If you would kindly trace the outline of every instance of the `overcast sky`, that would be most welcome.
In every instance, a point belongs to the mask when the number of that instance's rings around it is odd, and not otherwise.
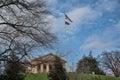
[[[109,51],[112,50],[118,49],[118,46],[120,46],[120,0],[47,0],[47,2],[50,12],[51,10],[53,15],[49,16],[50,25],[52,26],[52,32],[54,32],[58,37],[59,41],[57,45],[56,44],[56,48],[63,52],[67,51],[70,52],[69,59],[71,59],[72,62],[76,63],[84,54],[88,54],[91,49],[93,51],[93,55],[96,56],[102,53],[102,51],[107,50]],[[73,22],[70,25],[66,26],[66,32],[65,30],[65,26],[64,21],[65,23],[64,14],[65,13],[70,17]],[[47,50],[49,51],[45,51],[45,53],[52,51],[54,52],[54,50]],[[40,52],[39,50],[38,52]],[[76,57],[78,58],[75,58]]]

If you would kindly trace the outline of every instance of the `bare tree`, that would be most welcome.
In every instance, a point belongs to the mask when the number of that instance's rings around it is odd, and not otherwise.
[[[0,0],[0,61],[4,61],[9,60],[9,58],[13,53],[18,55],[20,60],[21,59],[27,54],[28,50],[29,51],[34,47],[43,46],[48,47],[52,47],[52,44],[56,42],[56,38],[54,34],[50,32],[50,28],[48,24],[47,17],[49,13],[45,5],[45,2],[42,0],[35,0],[31,1],[27,0]]]
[[[102,62],[104,66],[105,67],[109,69],[113,72],[116,77],[120,76],[120,51],[112,51],[110,52],[104,51],[102,55]]]

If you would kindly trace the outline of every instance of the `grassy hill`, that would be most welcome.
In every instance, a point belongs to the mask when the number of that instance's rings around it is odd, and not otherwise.
[[[94,75],[93,75],[89,74],[91,75],[85,74],[69,74],[70,80],[120,80],[120,78],[118,78],[110,76]],[[47,73],[40,73],[38,74],[30,74],[26,75],[25,80],[48,80],[47,77]]]
[[[47,73],[39,73],[37,74],[27,74],[25,78],[25,80],[48,80],[47,77]]]

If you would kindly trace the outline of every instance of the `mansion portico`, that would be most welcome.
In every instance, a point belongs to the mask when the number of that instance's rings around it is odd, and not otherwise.
[[[55,55],[51,53],[46,55],[45,55],[35,59],[31,61],[30,61],[28,66],[26,66],[26,73],[37,73],[44,72],[48,72],[53,68],[53,64],[55,60]],[[66,61],[60,58],[60,60],[64,68],[65,68],[65,65]]]

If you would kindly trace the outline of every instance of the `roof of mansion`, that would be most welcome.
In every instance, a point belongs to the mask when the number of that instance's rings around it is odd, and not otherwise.
[[[39,57],[34,59],[30,62],[31,64],[36,65],[41,63],[45,63],[54,62],[55,60],[55,56],[57,55],[50,53],[49,54],[42,56]],[[66,63],[66,61],[64,59],[60,58],[60,60],[62,63]]]

